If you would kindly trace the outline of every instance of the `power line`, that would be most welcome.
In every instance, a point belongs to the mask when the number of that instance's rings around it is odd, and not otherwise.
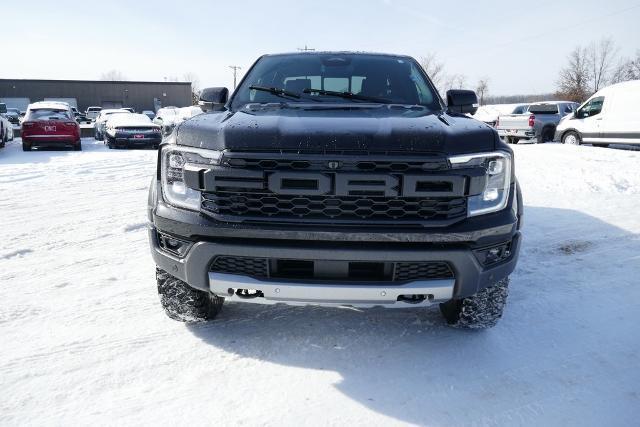
[[[237,84],[237,71],[241,69],[241,68],[242,67],[233,65],[228,67],[233,70],[234,80],[234,89],[236,88]]]

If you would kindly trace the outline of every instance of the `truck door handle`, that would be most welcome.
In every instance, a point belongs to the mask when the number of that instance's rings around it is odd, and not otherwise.
[[[603,119],[601,117],[599,118],[594,119],[597,121],[601,121]]]

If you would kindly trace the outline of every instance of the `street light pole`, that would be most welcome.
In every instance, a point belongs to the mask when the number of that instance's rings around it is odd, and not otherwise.
[[[237,71],[241,69],[241,68],[242,67],[233,65],[234,66],[228,66],[233,70],[234,80],[234,89],[236,88],[237,82]]]

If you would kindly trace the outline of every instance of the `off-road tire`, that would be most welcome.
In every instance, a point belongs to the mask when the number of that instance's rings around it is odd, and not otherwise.
[[[214,319],[220,312],[224,303],[224,299],[207,292],[196,290],[184,282],[172,276],[168,273],[160,268],[156,268],[156,273],[158,292],[161,303],[168,317],[174,320],[189,323],[205,322]]]
[[[467,298],[452,300],[439,305],[441,312],[450,326],[457,328],[468,329],[485,329],[493,327],[501,317],[505,306],[508,294],[508,290],[509,278],[506,278],[482,290],[476,294]]]

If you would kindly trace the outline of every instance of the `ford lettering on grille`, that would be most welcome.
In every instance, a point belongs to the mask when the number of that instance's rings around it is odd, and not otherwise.
[[[463,219],[466,215],[466,193],[475,186],[475,177],[451,174],[449,170],[438,173],[426,168],[420,169],[411,162],[388,164],[367,159],[362,168],[355,168],[354,162],[343,157],[340,161],[340,170],[332,169],[326,160],[317,162],[310,159],[262,160],[260,165],[250,165],[235,158],[231,164],[207,167],[186,164],[184,177],[186,185],[202,192],[201,211],[215,219],[231,222],[261,222],[362,225],[365,218],[367,224],[387,224],[443,226]],[[294,170],[303,168],[320,170]]]

